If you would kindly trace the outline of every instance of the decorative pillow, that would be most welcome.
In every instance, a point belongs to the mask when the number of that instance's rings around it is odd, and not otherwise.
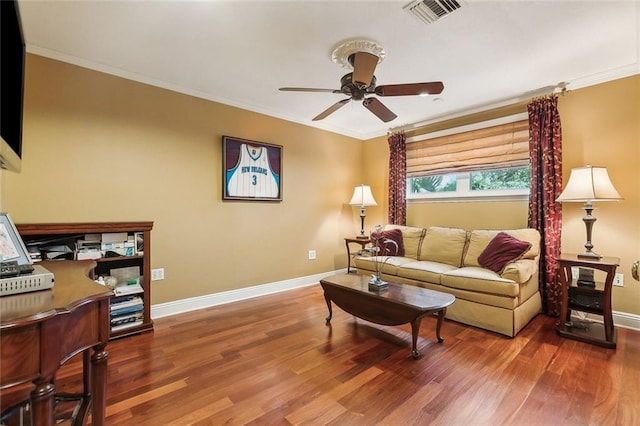
[[[489,243],[478,258],[478,263],[482,266],[495,272],[500,274],[506,265],[519,259],[522,255],[528,251],[531,246],[529,242],[522,241],[515,238],[504,232],[499,232]]]
[[[404,257],[408,257],[414,259],[418,259],[419,248],[426,231],[425,228],[414,227],[391,224],[387,224],[384,228],[385,231],[395,229],[400,230],[402,235],[402,242],[404,249]]]
[[[375,232],[371,234],[373,244],[380,249],[377,255],[384,256],[405,256],[401,229],[393,229],[379,232]]]

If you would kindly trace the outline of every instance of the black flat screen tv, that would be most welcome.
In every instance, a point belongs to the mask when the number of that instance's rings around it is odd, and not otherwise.
[[[0,149],[0,167],[17,173],[21,170],[24,80],[26,50],[17,0],[0,0]]]

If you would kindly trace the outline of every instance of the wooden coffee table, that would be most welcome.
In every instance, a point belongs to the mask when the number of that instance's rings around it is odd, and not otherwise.
[[[412,331],[412,355],[414,359],[420,356],[417,346],[417,338],[422,317],[429,314],[437,313],[436,337],[439,343],[443,342],[440,331],[447,307],[456,301],[453,295],[414,286],[388,282],[388,289],[378,292],[369,290],[368,283],[370,276],[347,274],[338,274],[320,280],[329,312],[326,323],[330,323],[332,316],[332,302],[345,311],[359,318],[381,325],[398,325],[410,323]]]

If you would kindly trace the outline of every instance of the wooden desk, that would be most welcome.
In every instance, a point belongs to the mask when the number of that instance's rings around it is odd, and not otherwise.
[[[371,238],[351,238],[347,237],[345,239],[346,251],[347,249],[348,264],[347,273],[352,273],[351,263],[352,257],[350,248],[350,244],[354,243],[360,245],[362,250],[371,242]]]
[[[562,289],[562,301],[560,317],[557,327],[557,333],[561,336],[613,349],[616,349],[616,334],[612,318],[611,297],[612,286],[617,266],[619,265],[619,258],[613,257],[604,257],[600,259],[581,258],[574,254],[563,254],[558,258],[559,268],[559,279]],[[594,288],[577,286],[571,271],[571,267],[580,267],[603,271],[606,275],[605,281]],[[571,315],[572,310],[595,314],[603,316],[603,324],[592,322],[582,324],[578,322],[572,322]]]
[[[109,298],[112,294],[108,288],[97,284],[87,277],[95,265],[94,261],[55,261],[40,263],[54,274],[55,283],[53,289],[0,297],[0,396],[12,387],[30,382],[36,386],[30,393],[31,425],[55,425],[55,376],[59,366],[78,353],[83,352],[83,393],[79,395],[80,407],[71,424],[84,424],[90,408],[92,408],[92,425],[103,425],[105,417],[107,360],[109,354],[104,350],[109,338]]]

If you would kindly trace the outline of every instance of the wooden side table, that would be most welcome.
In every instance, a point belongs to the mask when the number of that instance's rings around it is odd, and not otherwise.
[[[616,348],[616,333],[612,319],[611,298],[611,292],[616,269],[619,264],[619,258],[613,257],[604,257],[600,259],[579,258],[576,254],[563,254],[558,258],[559,266],[559,280],[562,290],[562,301],[560,317],[557,327],[557,333],[561,336],[614,349]],[[571,272],[572,267],[588,268],[605,272],[606,276],[604,283],[596,283],[595,287],[584,286],[578,285]],[[572,321],[571,314],[572,310],[595,314],[603,316],[603,323]]]
[[[350,244],[356,244],[360,245],[361,249],[363,249],[371,242],[371,238],[351,238],[347,237],[345,239],[346,251],[347,249],[348,264],[347,273],[352,273],[351,262],[352,257],[351,253]]]

